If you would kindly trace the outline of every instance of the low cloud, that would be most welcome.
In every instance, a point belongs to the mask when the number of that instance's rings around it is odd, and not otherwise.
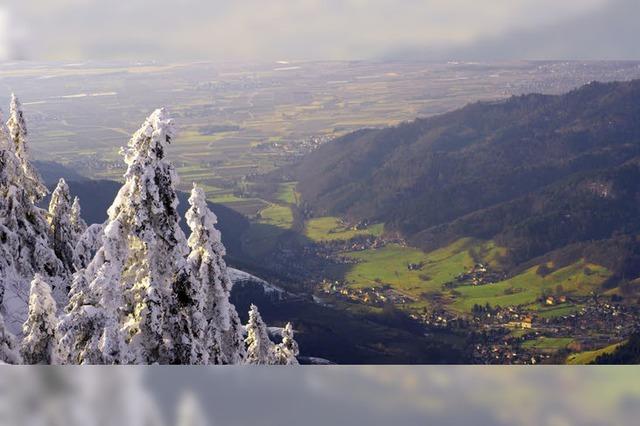
[[[28,26],[32,43],[28,46],[35,59],[150,59],[173,60],[202,59],[222,60],[297,59],[361,59],[377,57],[394,49],[407,46],[444,50],[469,45],[486,38],[557,23],[575,16],[596,10],[612,0],[483,0],[402,0],[168,0],[138,0],[116,1],[82,0],[9,0],[12,7]]]
[[[8,10],[0,5],[0,60],[5,60],[9,59],[11,52],[11,48],[9,38],[9,27],[8,29],[9,19]]]

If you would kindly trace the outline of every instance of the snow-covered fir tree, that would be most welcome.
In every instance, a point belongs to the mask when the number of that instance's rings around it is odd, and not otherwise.
[[[245,341],[247,346],[247,350],[245,363],[255,365],[272,365],[276,364],[276,349],[274,343],[269,339],[267,327],[262,319],[257,307],[252,304],[249,313],[249,320],[246,329],[247,336]]]
[[[192,299],[196,302],[193,307],[192,324],[195,339],[206,343],[205,347],[209,355],[211,364],[238,363],[244,356],[244,344],[242,340],[242,330],[235,307],[229,301],[232,284],[223,257],[226,252],[221,240],[221,233],[215,228],[217,218],[207,205],[204,190],[194,185],[189,200],[190,208],[185,215],[191,231],[188,243],[191,250],[188,261],[196,282]]]
[[[86,223],[83,219],[81,215],[81,207],[79,197],[75,196],[73,202],[71,209],[71,223],[73,231],[74,239],[77,242],[81,235],[86,231],[88,227]]]
[[[71,198],[68,186],[64,179],[61,178],[51,196],[48,212],[48,219],[50,226],[53,242],[53,249],[57,256],[64,264],[67,269],[72,270],[73,266],[74,251],[77,241],[77,237],[72,220],[72,211]]]
[[[32,201],[37,202],[48,193],[47,189],[39,175],[29,161],[29,152],[27,139],[28,133],[25,119],[21,104],[15,94],[12,94],[10,108],[10,113],[9,118],[6,124],[9,130],[10,138],[13,143],[13,149],[20,162],[23,172],[19,177],[25,191],[27,195]]]
[[[30,283],[36,273],[42,274],[55,289],[54,295],[59,303],[66,303],[66,289],[69,272],[62,262],[56,255],[52,247],[49,225],[46,219],[46,212],[33,204],[43,193],[37,174],[30,174],[32,169],[26,157],[26,132],[20,109],[16,100],[9,122],[13,128],[11,132],[4,124],[0,124],[0,241],[0,304],[6,313],[5,324],[13,333],[18,334],[26,317]],[[15,151],[20,146],[21,158]],[[20,143],[13,142],[16,138]]]
[[[297,357],[299,354],[299,348],[297,343],[294,338],[293,326],[288,322],[282,331],[282,342],[276,346],[276,363],[280,365],[298,365]]]
[[[58,346],[57,323],[58,322],[56,314],[57,310],[56,303],[51,294],[51,289],[48,283],[45,282],[42,276],[37,273],[31,284],[28,318],[23,326],[23,337],[21,349],[21,354],[25,363],[30,364],[60,364]]]
[[[125,290],[126,313],[128,317],[127,332],[138,363],[190,363],[198,356],[193,353],[199,343],[194,341],[189,320],[189,312],[192,302],[188,295],[193,284],[186,262],[187,249],[186,238],[179,225],[178,204],[176,189],[178,178],[172,165],[165,157],[166,146],[170,143],[175,133],[173,122],[162,108],[154,112],[133,136],[124,152],[125,162],[128,166],[124,184],[109,211],[110,221],[119,221],[129,240],[127,257],[120,284]]]
[[[23,362],[19,350],[19,346],[15,336],[6,329],[3,316],[0,313],[0,363],[9,364],[20,364]]]
[[[62,178],[53,194],[48,213],[34,205],[44,194],[40,180],[28,161],[27,132],[19,102],[14,98],[8,127],[0,123],[0,299],[6,322],[0,322],[0,361],[8,362],[80,364],[173,364],[242,363],[261,364],[294,363],[297,349],[290,326],[288,336],[277,348],[269,339],[266,327],[254,305],[246,331],[229,299],[232,285],[224,258],[226,252],[216,227],[217,219],[207,206],[204,191],[194,186],[187,218],[191,233],[188,242],[179,225],[176,190],[178,180],[174,168],[165,157],[165,149],[174,136],[173,123],[162,109],[156,110],[133,136],[123,153],[127,167],[123,185],[109,210],[106,223],[89,226],[82,220],[78,198],[72,204],[68,187]],[[24,334],[20,354],[11,335]],[[58,322],[56,306],[66,306]]]
[[[199,356],[191,328],[190,311],[193,304],[190,295],[194,284],[186,260],[188,249],[185,236],[180,228],[175,187],[178,178],[172,166],[165,158],[165,150],[174,133],[172,120],[168,118],[164,110],[156,110],[132,137],[123,153],[128,167],[123,185],[108,212],[109,216],[102,237],[102,246],[82,273],[88,285],[86,291],[95,308],[87,313],[101,312],[104,323],[103,333],[98,350],[102,351],[104,363],[193,363]],[[83,308],[75,311],[82,315],[88,311]],[[91,354],[94,349],[85,347]]]
[[[76,245],[74,251],[74,265],[77,271],[86,268],[102,245],[103,241],[104,228],[104,224],[93,224],[89,226],[78,236]]]

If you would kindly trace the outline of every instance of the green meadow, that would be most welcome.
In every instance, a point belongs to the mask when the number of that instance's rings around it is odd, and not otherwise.
[[[359,261],[346,272],[345,279],[353,286],[359,288],[387,284],[419,301],[422,297],[423,293],[438,293],[443,291],[442,286],[473,266],[477,262],[477,253],[483,253],[489,259],[498,259],[502,249],[496,246],[491,242],[484,242],[466,238],[457,241],[446,247],[427,253],[415,248],[392,244],[379,249],[372,249],[356,252],[345,253],[345,255]],[[408,264],[423,264],[422,270],[409,270]],[[424,306],[424,301],[420,301],[414,307]]]
[[[567,359],[566,363],[572,365],[586,365],[591,363],[595,361],[597,357],[606,354],[612,353],[619,346],[625,342],[622,342],[614,344],[595,350],[582,352],[569,355]]]
[[[479,286],[466,286],[457,288],[459,295],[452,306],[455,310],[469,312],[475,304],[484,305],[488,303],[493,306],[529,305],[535,303],[543,292],[553,293],[560,284],[564,292],[571,295],[586,296],[601,285],[611,275],[605,267],[580,261],[570,265],[556,270],[544,276],[538,274],[538,266],[533,267],[516,276],[498,283]]]

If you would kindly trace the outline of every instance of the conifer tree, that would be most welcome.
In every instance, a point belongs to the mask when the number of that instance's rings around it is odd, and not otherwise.
[[[297,356],[299,353],[299,348],[297,343],[294,338],[294,332],[291,323],[287,323],[282,332],[282,342],[276,346],[276,363],[280,365],[298,365]]]
[[[262,319],[257,307],[252,304],[249,313],[249,320],[246,327],[247,335],[245,342],[247,346],[246,363],[254,365],[272,365],[276,363],[275,346],[268,336],[268,331],[266,326]]]
[[[131,251],[123,273],[125,294],[129,318],[127,325],[139,362],[148,363],[186,363],[192,356],[193,339],[184,306],[190,302],[185,296],[191,284],[186,262],[187,249],[186,238],[179,226],[178,202],[175,190],[178,180],[174,168],[165,157],[166,146],[171,142],[175,133],[173,121],[169,119],[164,108],[155,111],[132,137],[124,154],[128,169],[125,175],[125,183],[110,209],[110,218],[118,218],[127,231]]]
[[[76,244],[81,235],[85,232],[87,228],[87,224],[83,219],[81,215],[81,209],[79,197],[75,196],[73,202],[71,209],[71,223],[73,231],[74,236],[74,240]]]
[[[27,315],[27,301],[29,297],[30,282],[36,273],[42,274],[55,289],[54,296],[61,303],[66,303],[66,284],[69,272],[53,250],[49,227],[45,212],[34,204],[36,197],[33,192],[29,192],[29,179],[25,171],[31,167],[26,159],[20,159],[16,153],[16,146],[10,136],[10,131],[4,124],[0,124],[0,233],[3,237],[3,242],[0,246],[0,301],[5,311],[5,325],[11,332],[18,333]],[[20,129],[21,120],[14,119],[22,115],[14,112],[11,122]],[[25,133],[18,131],[18,135]],[[14,111],[20,110],[16,107]]]
[[[103,224],[94,224],[88,226],[84,232],[78,236],[77,242],[74,251],[74,265],[77,271],[86,268],[97,252],[101,247],[103,242],[104,226]]]
[[[65,309],[65,314],[61,317],[58,327],[58,334],[60,338],[59,351],[62,364],[87,364],[91,365],[104,363],[102,354],[100,350],[100,341],[104,327],[105,314],[96,296],[90,289],[83,270],[74,275],[74,279],[69,294],[69,302]]]
[[[0,363],[11,364],[21,364],[23,361],[19,351],[19,346],[14,336],[6,329],[3,316],[0,313]]]
[[[123,185],[108,212],[109,216],[104,229],[102,245],[84,272],[88,287],[104,317],[104,330],[99,344],[106,363],[130,362],[143,364],[160,363],[190,363],[193,359],[193,340],[188,313],[184,306],[190,303],[188,288],[192,285],[186,261],[187,250],[186,239],[179,226],[175,188],[177,177],[171,164],[164,158],[166,146],[174,135],[173,123],[162,109],[154,112],[133,136],[123,153],[128,167]]]
[[[194,312],[192,325],[196,338],[206,342],[206,348],[209,354],[211,364],[238,363],[243,356],[243,347],[241,325],[234,306],[229,302],[231,287],[231,282],[224,259],[225,249],[222,243],[220,233],[215,227],[217,219],[214,213],[210,211],[206,203],[206,198],[203,190],[194,184],[189,201],[191,206],[186,215],[191,232],[188,242],[191,251],[187,259],[197,283],[198,294],[196,298],[199,302]]]
[[[12,93],[9,118],[6,124],[8,128],[10,139],[13,144],[13,149],[20,162],[23,172],[20,176],[21,180],[21,184],[27,195],[33,202],[37,202],[48,193],[47,189],[34,167],[30,164],[28,151],[27,128],[21,104],[15,94]]]
[[[57,321],[56,313],[57,309],[56,304],[51,294],[51,288],[41,275],[37,274],[31,284],[28,318],[23,326],[23,337],[21,350],[21,354],[26,364],[58,364],[60,360],[58,348]]]
[[[52,194],[51,199],[49,204],[48,217],[53,241],[52,242],[54,251],[59,259],[61,260],[68,270],[72,270],[74,253],[77,238],[72,221],[72,213],[71,198],[69,188],[64,179],[61,178]]]

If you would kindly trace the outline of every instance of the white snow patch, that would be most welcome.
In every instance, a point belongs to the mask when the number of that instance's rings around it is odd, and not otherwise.
[[[276,293],[280,295],[286,294],[286,291],[262,279],[243,271],[232,268],[228,268],[229,276],[233,284],[240,283],[254,282],[260,284],[263,288],[266,293]]]

